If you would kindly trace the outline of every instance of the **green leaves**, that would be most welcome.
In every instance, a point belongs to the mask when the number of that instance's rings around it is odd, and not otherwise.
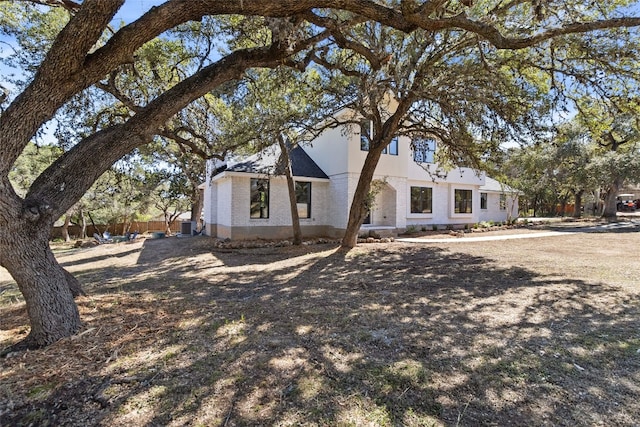
[[[33,143],[29,143],[26,147],[18,159],[13,166],[9,174],[9,178],[17,194],[23,197],[27,194],[29,188],[38,175],[43,171],[56,159],[62,154],[62,150],[57,147],[49,145],[38,146]]]

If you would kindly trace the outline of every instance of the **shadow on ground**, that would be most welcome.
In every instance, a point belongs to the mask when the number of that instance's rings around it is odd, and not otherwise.
[[[44,350],[2,361],[0,425],[58,425],[85,422],[95,425],[441,425],[632,425],[640,415],[640,310],[637,297],[604,283],[572,279],[523,268],[503,267],[498,259],[435,246],[371,245],[345,253],[330,245],[221,251],[212,249],[206,239],[176,239],[169,244],[161,240],[144,242],[136,263],[107,278],[103,270],[85,269],[79,275],[91,297],[79,301],[86,327],[80,336]],[[20,389],[5,386],[27,365],[34,364],[47,352],[60,356],[59,365],[68,357],[81,360],[67,376],[39,374]]]

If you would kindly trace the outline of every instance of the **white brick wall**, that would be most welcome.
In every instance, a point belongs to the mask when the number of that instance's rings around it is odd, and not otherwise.
[[[218,196],[218,187],[216,183],[207,182],[205,185],[204,198],[203,204],[204,206],[204,221],[208,224],[216,224],[217,222],[218,208],[217,210]]]
[[[236,204],[235,198],[235,194],[232,195],[232,178],[227,177],[216,181],[218,186],[218,194],[217,201],[218,215],[217,219],[219,224],[226,226],[231,226],[232,215],[231,217],[232,209],[232,202]]]
[[[487,209],[481,210],[478,218],[478,222],[487,221],[505,221],[509,219],[509,213],[511,212],[512,217],[517,217],[518,213],[518,204],[517,199],[507,194],[507,202],[506,209],[502,210],[500,208],[500,193],[488,192]]]
[[[232,176],[227,182],[232,182],[233,186],[224,186],[225,194],[232,195],[232,203],[233,209],[224,212],[220,210],[220,216],[224,215],[232,220],[225,224],[233,227],[260,226],[291,226],[291,213],[289,203],[287,183],[285,177],[268,177],[270,186],[269,195],[269,219],[250,218],[250,177]],[[311,181],[312,205],[311,210],[312,218],[301,218],[301,225],[327,225],[328,218],[327,207],[331,205],[328,194],[329,182]],[[304,178],[298,179],[305,182]]]
[[[345,229],[347,225],[349,208],[353,193],[349,191],[351,187],[355,188],[355,184],[352,183],[353,179],[351,174],[343,174],[335,175],[330,177],[329,193],[328,220],[328,224],[339,229]]]

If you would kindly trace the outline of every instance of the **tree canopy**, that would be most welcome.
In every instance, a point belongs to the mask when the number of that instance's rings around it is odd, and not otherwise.
[[[224,95],[230,86],[260,68],[325,69],[348,77],[360,98],[365,89],[370,95],[390,90],[399,107],[388,117],[371,109],[380,98],[372,95],[368,109],[359,111],[377,122],[368,167],[375,166],[376,158],[395,133],[416,131],[405,123],[413,117],[415,126],[430,126],[457,160],[458,154],[475,153],[478,160],[491,151],[492,141],[530,134],[546,123],[538,117],[539,107],[576,108],[578,100],[590,98],[601,105],[615,105],[631,113],[637,93],[638,69],[637,4],[633,1],[569,1],[347,0],[171,0],[151,9],[137,19],[116,29],[111,21],[125,0],[35,0],[0,3],[0,31],[16,38],[18,47],[10,59],[26,73],[8,86],[4,82],[0,120],[0,264],[10,270],[26,300],[32,328],[24,346],[42,346],[76,332],[81,322],[71,295],[77,292],[77,281],[57,264],[47,245],[48,232],[54,221],[70,209],[105,171],[125,155],[164,139],[179,145],[181,152],[219,157],[228,148],[208,121],[216,112],[229,115]],[[65,152],[35,178],[24,197],[17,194],[8,177],[18,157],[46,123],[55,118],[70,125],[56,133]],[[356,211],[350,226],[357,225],[362,216]],[[363,181],[361,193],[370,185]]]

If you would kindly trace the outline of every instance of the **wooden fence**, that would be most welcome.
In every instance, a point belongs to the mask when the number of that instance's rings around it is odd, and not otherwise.
[[[140,234],[156,232],[166,232],[165,221],[153,221],[141,222],[133,221],[130,226],[128,231],[132,233],[136,231]],[[101,234],[105,231],[107,231],[113,235],[124,235],[124,223],[117,224],[97,225],[95,227],[89,223],[87,226],[87,236],[90,237],[95,233]],[[81,226],[77,225],[71,225],[68,227],[70,238],[75,239],[79,238],[81,231]],[[62,238],[62,225],[52,228],[51,239],[57,239]],[[179,233],[181,230],[181,221],[176,221],[172,224],[171,229],[172,233]]]

